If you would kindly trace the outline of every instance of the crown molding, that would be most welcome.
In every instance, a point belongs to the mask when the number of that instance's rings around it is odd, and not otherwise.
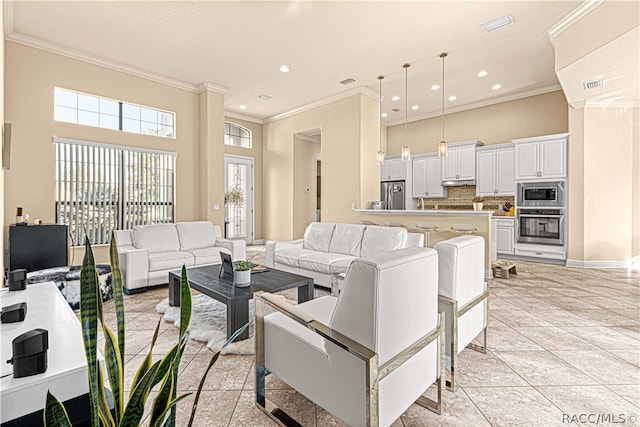
[[[571,12],[548,30],[548,35],[553,43],[554,38],[585,16],[602,3],[605,1],[603,0],[587,0]]]
[[[225,87],[214,83],[208,82],[204,82],[199,85],[198,86],[198,92],[201,93],[205,91],[211,91],[219,93],[224,95],[228,92],[228,88]]]
[[[262,125],[265,122],[261,119],[252,117],[232,112],[228,111],[224,112],[225,117],[233,118],[250,122]]]
[[[561,90],[561,87],[558,83],[553,85],[547,86],[524,92],[521,92],[515,95],[501,97],[492,99],[487,101],[483,101],[454,108],[447,109],[445,115],[456,113],[506,102]],[[432,112],[434,113],[429,113],[409,119],[408,122],[413,122],[438,117],[442,116],[440,112]],[[404,124],[404,119],[391,122],[386,122],[386,126],[393,126],[401,124]]]
[[[293,109],[264,119],[264,123],[270,123],[279,120],[307,111],[326,105],[351,96],[360,94],[368,96],[377,101],[380,99],[378,93],[363,86],[332,95],[299,107]]]
[[[11,32],[6,35],[6,40],[12,42],[35,48],[84,62],[138,77],[191,92],[197,93],[201,92],[199,86],[146,71],[104,59],[85,54],[80,52],[55,45],[41,40]],[[219,92],[220,86],[216,86]]]

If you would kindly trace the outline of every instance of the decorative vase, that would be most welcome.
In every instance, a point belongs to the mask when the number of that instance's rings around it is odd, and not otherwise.
[[[240,271],[236,270],[235,272],[234,270],[234,282],[236,286],[241,287],[245,287],[250,286],[251,282],[251,270],[244,270]]]
[[[483,207],[483,202],[473,202],[473,207],[474,211],[482,211]]]

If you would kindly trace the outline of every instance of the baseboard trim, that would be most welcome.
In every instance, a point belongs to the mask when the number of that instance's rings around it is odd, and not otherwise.
[[[265,240],[263,239],[257,239],[253,241],[252,245],[265,245]]]
[[[640,267],[640,261],[591,261],[575,260],[567,259],[566,264],[567,267],[584,268],[634,268],[634,263],[636,267]]]
[[[495,276],[493,276],[493,270],[491,269],[487,269],[489,270],[485,270],[484,275],[485,275],[485,279],[491,279]]]

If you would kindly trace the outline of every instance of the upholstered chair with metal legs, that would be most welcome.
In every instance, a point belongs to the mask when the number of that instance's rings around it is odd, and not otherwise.
[[[488,288],[484,278],[484,239],[479,236],[462,236],[436,243],[434,249],[438,252],[439,266],[439,309],[445,313],[446,329],[446,353],[449,360],[450,381],[447,381],[447,390],[456,391],[456,375],[458,367],[458,354],[467,347],[486,354],[487,347],[488,307]],[[482,346],[471,342],[479,335],[481,335]]]
[[[256,405],[271,417],[286,425],[288,416],[271,402],[266,394],[265,376],[274,374],[309,399],[349,425],[358,426],[389,426],[415,402],[438,413],[442,410],[444,347],[444,320],[438,312],[438,260],[436,250],[423,248],[410,248],[392,251],[354,260],[348,269],[340,296],[324,296],[293,307],[270,293],[255,293],[256,379]],[[435,382],[437,399],[429,399],[422,394]],[[278,311],[265,316],[265,305]]]

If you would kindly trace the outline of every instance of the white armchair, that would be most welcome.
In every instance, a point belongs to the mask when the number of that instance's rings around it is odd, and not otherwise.
[[[271,417],[280,421],[291,418],[266,398],[265,377],[271,372],[315,403],[350,425],[390,425],[415,402],[441,414],[444,383],[441,372],[444,361],[444,320],[438,312],[437,285],[437,254],[433,249],[407,248],[355,259],[347,271],[344,288],[338,297],[326,296],[293,306],[267,293],[255,294],[256,356],[256,405]],[[437,400],[429,399],[422,395],[434,381],[437,385]],[[264,317],[264,304],[279,311]]]
[[[462,236],[437,243],[433,248],[438,252],[439,268],[439,309],[445,313],[446,331],[446,353],[450,360],[450,372],[451,380],[446,382],[448,390],[455,391],[456,383],[457,356],[466,347],[485,353],[487,349],[488,305],[488,288],[484,278],[484,241],[482,237],[476,236]],[[482,346],[471,342],[482,332],[483,340]]]

